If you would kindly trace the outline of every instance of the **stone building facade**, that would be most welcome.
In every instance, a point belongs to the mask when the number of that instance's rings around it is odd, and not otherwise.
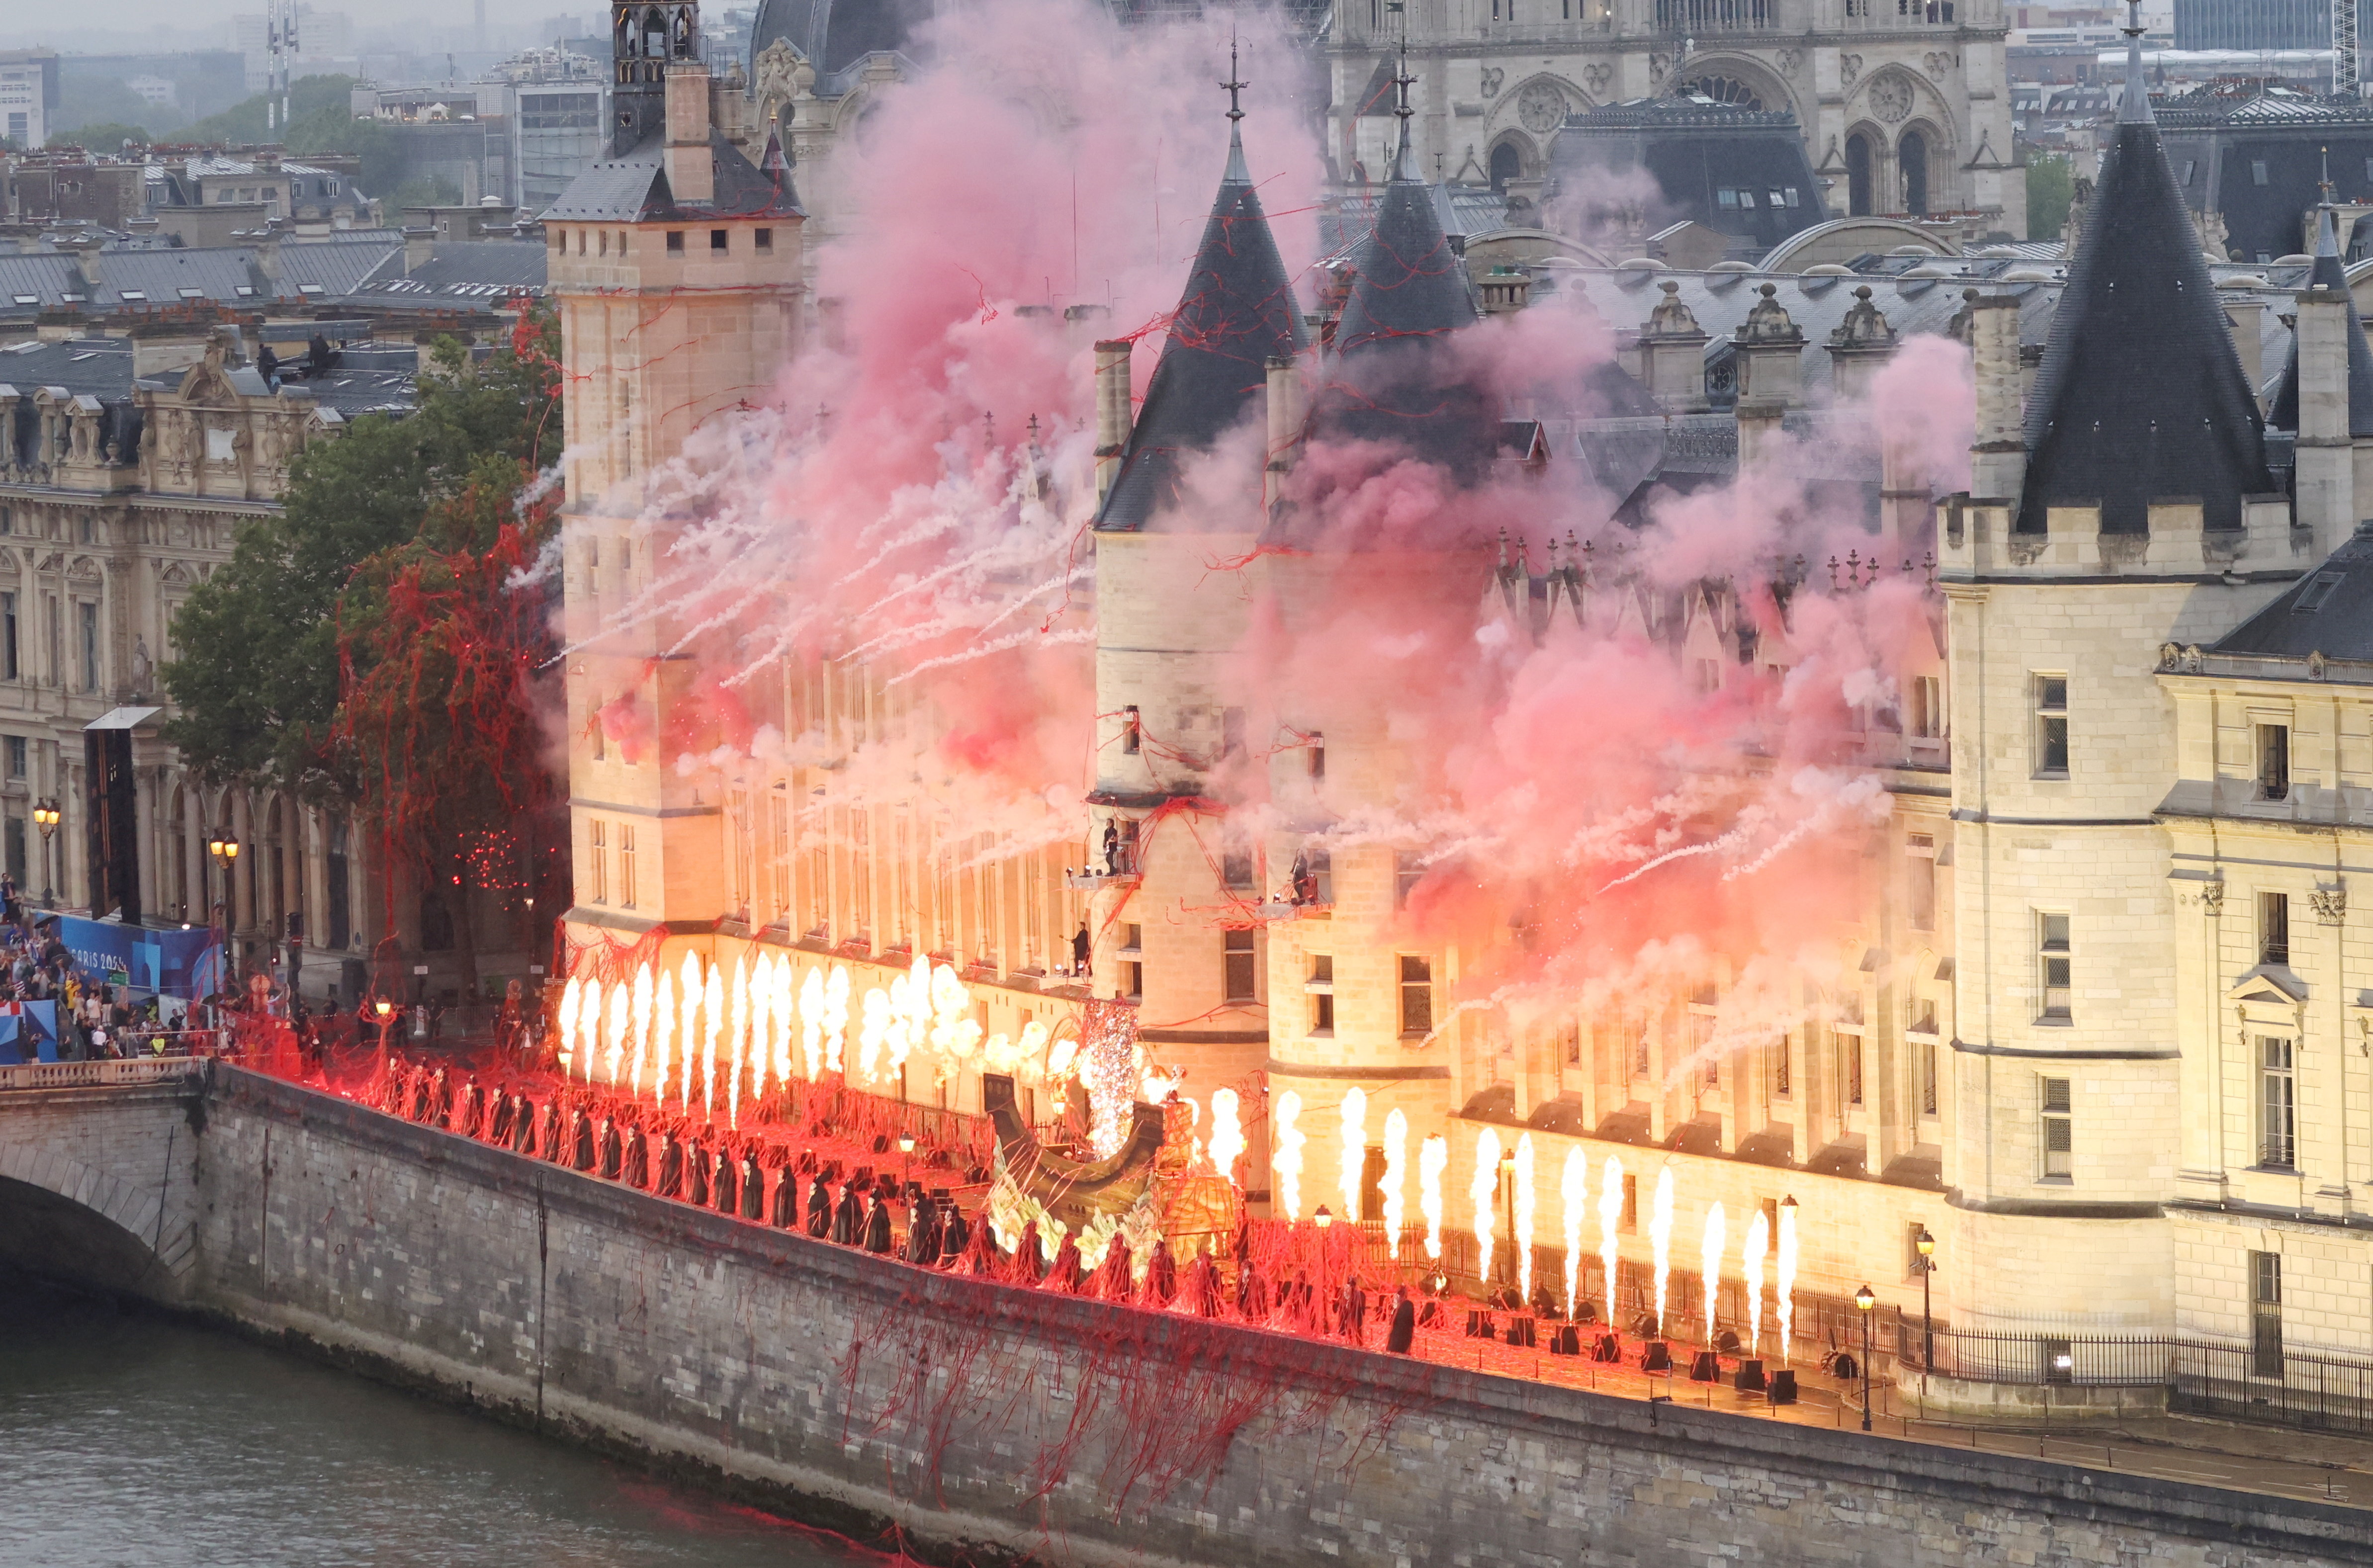
[[[1836,216],[1978,214],[2015,236],[2024,237],[2024,185],[2013,144],[2001,0],[1413,0],[1405,7],[1380,0],[1338,0],[1326,50],[1331,81],[1327,148],[1338,181],[1384,179],[1393,148],[1392,53],[1406,34],[1410,68],[1420,79],[1415,131],[1418,172],[1425,178],[1507,185],[1537,202],[1552,140],[1569,115],[1629,99],[1690,91],[1721,102],[1794,114]]]
[[[174,652],[172,619],[191,590],[229,558],[240,524],[275,509],[293,458],[310,442],[335,438],[346,422],[336,397],[268,385],[241,352],[235,328],[207,335],[204,324],[137,334],[27,340],[0,357],[0,855],[22,889],[62,908],[91,907],[84,732],[95,723],[131,728],[142,914],[150,923],[205,923],[217,904],[241,964],[285,973],[290,934],[300,937],[316,996],[345,978],[342,962],[367,953],[379,928],[364,852],[346,823],[286,793],[210,784],[196,778],[158,731],[170,708],[157,671]],[[239,837],[243,852],[226,869],[210,860],[207,840],[226,829]],[[60,813],[53,835],[38,832],[33,810],[49,803]],[[365,395],[385,395],[380,376]]]
[[[1650,1246],[1634,1190],[1672,1171],[1689,1238],[1708,1207],[1800,1215],[1799,1331],[1818,1340],[1866,1282],[1888,1307],[2012,1338],[2045,1382],[2051,1345],[2145,1333],[2244,1346],[2277,1387],[2287,1352],[2371,1352],[2373,1090],[2347,885],[2359,873],[2373,722],[2352,696],[2373,657],[2348,607],[2373,603],[2373,560],[2354,531],[2373,445],[2373,362],[2331,237],[2279,331],[2258,280],[2220,289],[2207,271],[2138,86],[2067,279],[1981,273],[1939,305],[1939,268],[1913,268],[1884,297],[1832,263],[1758,286],[1733,270],[1684,280],[1633,267],[1561,285],[1633,305],[1622,363],[1588,415],[1535,411],[1518,455],[1637,484],[1728,475],[1780,432],[1853,450],[1823,403],[1864,386],[1902,341],[1885,307],[1970,345],[1979,408],[1972,486],[1937,504],[1907,451],[1840,459],[1839,501],[1866,506],[1880,570],[1935,541],[1926,625],[1859,743],[1888,810],[1838,853],[1863,867],[1864,901],[1794,1027],[1709,1056],[1729,976],[1717,960],[1689,986],[1518,1028],[1449,1003],[1490,954],[1416,942],[1400,913],[1429,846],[1327,839],[1329,826],[1396,800],[1423,739],[1396,731],[1391,696],[1350,673],[1325,706],[1280,715],[1283,738],[1248,735],[1228,655],[1244,640],[1245,603],[1203,567],[1235,557],[1289,615],[1357,565],[1283,544],[1271,509],[1180,533],[1162,505],[1175,455],[1245,420],[1267,420],[1271,504],[1306,432],[1330,420],[1326,388],[1359,382],[1363,343],[1445,337],[1479,319],[1466,275],[1411,270],[1447,251],[1420,165],[1446,133],[1473,52],[1421,71],[1425,18],[1412,12],[1411,70],[1453,84],[1409,112],[1316,374],[1240,157],[1223,172],[1210,232],[1140,411],[1131,413],[1128,344],[1098,345],[1097,753],[1077,851],[999,861],[880,818],[832,820],[807,808],[834,769],[682,772],[606,754],[601,716],[631,682],[662,713],[690,680],[651,644],[571,665],[580,941],[687,941],[724,955],[758,943],[895,968],[935,951],[981,982],[986,1029],[1091,998],[1128,1007],[1197,1100],[1231,1086],[1261,1108],[1239,1180],[1252,1204],[1381,1222],[1384,1118],[1445,1143],[1446,1231],[1463,1229],[1484,1141],[1531,1138],[1541,1173],[1577,1150],[1628,1176],[1619,1247],[1628,1283]],[[1787,629],[1748,636],[1733,584],[1669,591],[1523,556],[1438,563],[1526,638],[1556,614],[1636,631],[1720,687],[1794,665]],[[774,179],[770,261],[720,247],[711,287],[722,341],[685,361],[700,396],[743,384],[801,274],[792,193]],[[624,520],[634,479],[623,447],[571,474],[571,635],[589,637],[651,547]],[[663,267],[668,233],[742,232],[728,214],[688,207],[554,217],[565,310],[633,309],[636,275],[562,276],[620,253]],[[786,673],[786,730],[936,724],[858,670],[822,683]],[[1827,48],[1840,135],[1851,126],[1840,60],[1864,31],[1999,47],[1970,17],[1840,14]],[[1603,41],[1608,94],[1653,88],[1654,42],[1619,0]],[[585,399],[572,450],[607,452],[650,393]],[[1252,766],[1268,770],[1262,826],[1231,822],[1215,784]],[[1303,1106],[1300,1193],[1287,1197],[1275,1113],[1290,1091]],[[1369,1143],[1338,1179],[1338,1109],[1350,1088],[1365,1094]],[[1081,921],[1094,936],[1091,977],[1060,976],[1058,936]],[[607,346],[581,314],[570,366],[599,381]],[[1686,303],[1736,299],[1720,345]],[[935,1073],[947,1105],[977,1107],[976,1075]],[[1976,107],[1952,129],[1962,160],[1991,135]],[[707,93],[689,64],[665,77],[692,104]],[[2264,346],[2293,363],[2258,392]],[[643,182],[671,149],[643,143]],[[1804,333],[1789,304],[1836,327]]]

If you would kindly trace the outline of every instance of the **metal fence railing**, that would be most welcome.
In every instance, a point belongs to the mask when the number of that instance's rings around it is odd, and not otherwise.
[[[2373,1361],[2285,1350],[2275,1344],[2225,1342],[2185,1336],[2097,1336],[1999,1335],[1939,1328],[1935,1333],[1934,1374],[1970,1382],[2044,1387],[2098,1388],[2161,1388],[2172,1412],[2373,1436]],[[1918,1369],[1922,1339],[1915,1325],[1903,1338],[1903,1365]]]

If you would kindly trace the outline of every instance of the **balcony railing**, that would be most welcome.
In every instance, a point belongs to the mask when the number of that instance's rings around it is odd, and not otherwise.
[[[0,1066],[0,1090],[122,1086],[179,1081],[203,1070],[201,1062],[185,1054],[132,1059],[29,1063]]]
[[[1691,35],[1720,32],[1772,30],[1779,25],[1780,0],[1656,0],[1655,19],[1659,30],[1677,31]]]
[[[2355,1434],[2373,1434],[2373,1360],[2285,1351],[2274,1338],[2262,1344],[2220,1342],[2183,1336],[2096,1336],[2000,1335],[1937,1328],[1933,1373],[1967,1381],[2002,1385],[2081,1388],[2164,1388],[2170,1411]],[[1922,1340],[1916,1323],[1905,1336],[1904,1363],[1916,1367]]]

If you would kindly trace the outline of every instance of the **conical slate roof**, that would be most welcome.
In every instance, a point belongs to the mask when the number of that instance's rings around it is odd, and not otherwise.
[[[2113,147],[2106,159],[2027,413],[2026,440],[2030,456],[2016,528],[2041,534],[2050,506],[2099,506],[2105,532],[2145,533],[2153,499],[2197,497],[2210,529],[2239,528],[2242,496],[2270,492],[2261,421],[2201,252],[2200,240],[2169,171],[2141,73],[2138,30],[2130,48],[2127,87]]]
[[[1374,227],[1353,252],[1354,280],[1332,341],[1336,356],[1346,359],[1399,340],[1439,335],[1474,323],[1479,316],[1467,271],[1444,231],[1429,187],[1414,177],[1405,138],[1392,179],[1379,205]]]
[[[2361,319],[2338,252],[2333,214],[2328,206],[2320,212],[2318,247],[2307,287],[2327,287],[2347,299],[2349,362],[2348,379],[2350,434],[2352,438],[2373,437],[2373,347],[2368,346]],[[2287,363],[2267,423],[2274,428],[2295,431],[2298,428],[2299,345],[2295,326]]]
[[[1265,395],[1267,360],[1300,352],[1306,342],[1290,282],[1245,161],[1240,138],[1233,134],[1229,160],[1195,261],[1140,413],[1123,451],[1121,473],[1097,517],[1101,530],[1140,530],[1176,497],[1181,456],[1210,448],[1220,436],[1246,417],[1253,403]],[[1202,520],[1173,513],[1181,525],[1194,527]]]

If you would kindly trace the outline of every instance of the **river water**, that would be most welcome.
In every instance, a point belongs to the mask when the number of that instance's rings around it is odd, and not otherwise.
[[[0,1271],[0,1563],[61,1568],[431,1568],[443,1564],[515,1568],[856,1568],[885,1560],[576,1450],[234,1338],[138,1314],[118,1315],[109,1305]]]

